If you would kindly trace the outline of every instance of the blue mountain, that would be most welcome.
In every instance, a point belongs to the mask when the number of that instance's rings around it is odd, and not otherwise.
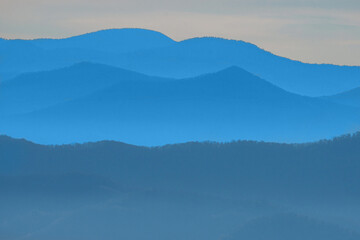
[[[135,146],[113,141],[55,146],[46,146],[0,135],[0,235],[2,239],[31,239],[35,240],[121,239],[137,240],[156,239],[161,240],[176,239],[241,240],[266,240],[270,239],[285,240],[291,239],[298,240],[359,240],[358,204],[360,193],[358,185],[360,178],[359,174],[360,134],[343,136],[330,141],[293,145],[272,143],[240,141],[229,143],[192,142],[151,148]]]
[[[13,40],[0,39],[0,56],[2,60],[0,67],[0,80],[7,80],[22,73],[32,71],[51,70],[72,65],[79,62],[86,61],[110,62],[116,63],[119,54],[123,54],[127,52],[136,52],[148,49],[165,47],[175,43],[175,42],[161,33],[149,30],[137,29],[110,29],[63,39],[45,39],[23,40],[19,39]]]
[[[121,67],[153,75],[181,78],[212,72],[218,71],[230,66],[238,66],[288,91],[302,95],[317,96],[334,94],[360,86],[360,67],[343,66],[339,66],[327,64],[309,64],[300,62],[277,56],[254,45],[247,42],[205,37],[207,38],[195,38],[182,41],[175,45],[166,49],[158,50],[149,50],[140,54],[127,54],[125,58],[129,62],[124,61]]]
[[[238,66],[288,91],[303,95],[318,96],[336,94],[360,86],[360,67],[340,66],[325,64],[307,64],[274,55],[252,44],[241,41],[228,40],[219,38],[197,38],[176,42],[158,32],[138,29],[111,29],[64,39],[0,40],[1,59],[4,59],[0,67],[0,75],[5,81],[23,72],[49,70],[72,65],[79,62],[88,61],[112,65],[150,75],[175,78],[193,77],[202,74],[219,71],[230,66]]]
[[[23,74],[10,81],[6,81],[1,84],[0,107],[0,115],[18,114],[35,111],[56,104],[72,100],[85,96],[93,92],[113,85],[125,81],[134,81],[139,80],[150,81],[154,78],[145,75],[125,70],[104,65],[87,63],[83,62],[72,66],[56,70]]]
[[[46,50],[63,49],[88,49],[113,53],[134,52],[149,49],[160,48],[169,46],[175,44],[175,41],[166,36],[165,35],[155,31],[142,29],[128,29],[109,29],[67,38],[63,39],[37,39],[30,41],[36,46]]]
[[[246,139],[285,142],[300,142],[332,137],[347,132],[352,132],[360,121],[360,115],[356,108],[336,104],[322,99],[300,96],[286,91],[238,67],[231,67],[215,73],[202,75],[198,77],[178,80],[152,77],[98,64],[84,63],[65,69],[43,73],[24,75],[6,83],[10,93],[2,99],[2,110],[9,112],[1,118],[1,132],[13,136],[25,137],[43,143],[62,143],[92,141],[106,139],[122,140],[129,143],[145,145],[155,145],[196,140],[230,141],[236,139]]]
[[[324,99],[337,103],[347,105],[356,107],[360,107],[360,88],[356,88],[345,92],[330,96],[328,96],[324,97]]]

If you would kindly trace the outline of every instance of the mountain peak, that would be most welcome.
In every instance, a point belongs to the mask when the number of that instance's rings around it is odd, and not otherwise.
[[[164,34],[160,32],[152,30],[137,28],[115,28],[113,29],[106,29],[88,33],[76,36],[69,38],[74,38],[94,36],[100,37],[119,38],[119,37],[124,38],[134,38],[141,37],[150,38],[154,38],[166,40],[170,42],[175,41],[170,38]]]
[[[217,72],[211,74],[211,75],[215,75],[225,79],[244,79],[242,78],[249,79],[253,79],[255,78],[260,79],[259,77],[247,71],[242,68],[235,65],[228,67],[221,70]],[[262,81],[266,81],[262,79],[261,79]]]
[[[97,31],[62,39],[36,39],[31,42],[44,49],[61,49],[65,48],[80,49],[89,49],[107,52],[128,52],[165,47],[175,43],[175,41],[163,34],[159,32],[151,30],[132,28],[126,28],[122,29],[109,29]]]
[[[253,74],[249,72],[238,66],[234,65],[231,66],[226,68],[218,72],[223,72],[227,73],[225,72],[232,73],[240,73],[244,74],[244,73],[248,74],[253,75]]]

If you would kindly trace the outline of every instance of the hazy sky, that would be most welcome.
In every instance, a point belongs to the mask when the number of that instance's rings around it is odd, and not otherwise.
[[[345,65],[360,65],[360,0],[180,0],[44,0],[0,0],[0,36],[7,38],[65,37],[107,28],[139,27],[160,31],[176,40],[180,40],[197,36],[216,36],[248,41],[279,55],[308,62],[329,63]]]

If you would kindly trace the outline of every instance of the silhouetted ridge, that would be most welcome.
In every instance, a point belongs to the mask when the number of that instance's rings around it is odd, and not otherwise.
[[[109,37],[122,38],[126,37],[130,39],[133,39],[134,37],[138,37],[140,36],[145,38],[146,41],[147,36],[150,38],[166,39],[170,41],[174,41],[173,40],[164,34],[160,32],[153,30],[137,28],[122,28],[120,29],[106,29],[88,33],[76,36],[69,38],[77,38],[90,36],[103,37],[107,38]]]
[[[195,78],[186,79],[183,81],[192,81],[194,86],[198,86],[200,91],[208,94],[208,96],[221,96],[225,99],[230,97],[241,98],[249,97],[255,99],[255,98],[260,99],[270,97],[280,97],[284,96],[291,97],[298,97],[297,95],[289,93],[284,90],[249,72],[239,67],[235,66],[230,67],[217,72],[203,75]],[[219,95],[220,92],[223,95]]]
[[[358,240],[360,191],[358,186],[360,181],[360,133],[338,137],[334,140],[303,144],[284,144],[242,141],[224,143],[208,142],[192,142],[151,148],[130,145],[112,141],[54,146],[45,146],[0,135],[0,236],[5,239],[54,240],[104,239],[113,240],[122,239],[139,240],[155,239],[160,240],[179,239],[244,240]]]
[[[112,140],[106,140],[87,142],[83,143],[61,144],[57,145],[55,144],[50,146],[57,147],[55,146],[62,147],[71,146],[75,147],[86,146],[105,146],[137,148],[152,149],[157,149],[162,148],[166,149],[175,147],[186,148],[193,145],[202,146],[214,146],[212,147],[241,144],[248,145],[259,145],[264,144],[270,146],[285,146],[302,147],[306,147],[318,145],[329,146],[336,145],[343,146],[360,145],[360,131],[356,132],[351,134],[346,134],[342,135],[329,139],[322,139],[317,141],[304,143],[285,143],[269,142],[249,140],[236,140],[220,142],[212,141],[194,141],[172,144],[168,144],[150,147],[130,144],[123,142]],[[10,142],[17,143],[22,142],[30,145],[34,145],[48,147],[48,146],[44,145],[22,138],[15,138],[10,136],[4,135],[0,135],[0,143],[4,144]]]
[[[0,40],[0,239],[13,240],[120,240],[206,240],[360,240],[360,213],[360,133],[340,135],[357,130],[360,122],[360,89],[328,97],[308,97],[336,93],[359,86],[360,67],[343,67],[332,65],[305,64],[274,55],[246,42],[207,37],[191,39],[177,42],[158,32],[140,29],[109,29],[63,39]]]
[[[168,143],[211,140],[218,141],[227,141],[240,138],[245,139],[284,142],[304,142],[333,137],[345,133],[349,133],[360,120],[360,113],[353,108],[336,104],[320,99],[301,96],[288,92],[238,67],[230,67],[218,72],[185,79],[168,79],[148,76],[134,72],[99,64],[81,63],[70,67],[52,71],[22,75],[2,85],[3,92],[0,96],[0,129],[3,134],[24,137],[44,143],[59,143],[84,142],[106,139],[119,140],[131,143],[150,146]]]
[[[185,45],[191,45],[200,47],[206,47],[209,45],[215,48],[214,49],[215,51],[216,47],[218,47],[224,44],[228,44],[228,47],[238,46],[247,47],[248,49],[257,50],[262,50],[269,54],[271,54],[271,53],[262,49],[258,46],[254,44],[241,40],[237,40],[229,39],[218,37],[194,37],[196,38],[192,38],[184,40],[179,43],[181,43]]]
[[[201,76],[200,77],[204,78],[213,76],[215,80],[226,82],[240,83],[243,84],[250,83],[254,82],[263,83],[269,86],[276,86],[259,77],[237,66],[232,66],[227,68],[226,68],[217,72],[213,73],[206,74]],[[194,78],[192,79],[196,79],[198,78]]]
[[[212,74],[216,74],[220,76],[221,77],[230,77],[234,78],[239,77],[255,77],[255,75],[237,66],[231,66],[227,68],[226,68],[214,73],[209,73]]]
[[[3,92],[0,96],[0,115],[22,113],[30,112],[39,109],[79,98],[97,91],[114,85],[121,82],[134,81],[151,81],[153,78],[132,71],[101,64],[86,62],[82,62],[74,65],[56,70],[23,74],[10,81],[2,83],[1,87]]]
[[[55,69],[83,61],[89,61],[107,64],[154,76],[174,78],[187,78],[221,70],[230,66],[236,65],[288,91],[309,96],[321,96],[339,93],[359,86],[360,67],[352,66],[339,66],[327,64],[308,64],[275,55],[247,42],[208,37],[190,39],[178,42],[172,40],[161,33],[148,30],[136,29],[114,29],[100,31],[63,39],[8,40],[0,41],[0,46],[4,60],[0,66],[0,78],[8,79],[21,73],[32,71]]]
[[[192,142],[151,148],[135,146],[112,141],[105,141],[94,143],[63,145],[59,146],[47,146],[35,144],[22,140],[0,137],[0,156],[2,163],[0,175],[64,174],[75,172],[106,177],[115,180],[131,185],[171,189],[175,186],[193,191],[221,191],[227,189],[235,193],[254,193],[263,195],[276,193],[287,197],[305,195],[321,197],[325,194],[335,197],[344,197],[349,196],[360,197],[360,191],[356,184],[359,180],[360,163],[358,159],[360,152],[360,133],[352,136],[343,136],[331,141],[323,141],[306,144],[284,144],[242,141],[225,143]]]
[[[331,96],[325,96],[324,99],[335,102],[336,103],[352,106],[356,107],[360,107],[360,88],[357,88],[341,93]]]
[[[68,48],[94,49],[99,51],[116,52],[127,52],[143,50],[153,48],[159,48],[169,46],[175,42],[175,41],[163,34],[152,30],[140,29],[132,29],[114,29],[102,30],[68,38],[58,39],[36,39],[31,42],[33,42],[40,47],[47,49]]]
[[[105,64],[96,63],[92,62],[82,61],[83,62],[76,63],[70,66],[56,70],[48,71],[46,71],[50,73],[53,71],[63,71],[65,70],[70,72],[73,71],[86,74],[86,72],[93,72],[91,73],[97,72],[101,72],[102,75],[103,73],[103,78],[109,77],[112,73],[116,72],[126,74],[131,74],[140,76],[144,76],[144,74],[139,73],[129,70],[120,68]],[[98,80],[101,81],[101,79]]]

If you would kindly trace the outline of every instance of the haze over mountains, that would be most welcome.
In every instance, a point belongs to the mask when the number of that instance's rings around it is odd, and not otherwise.
[[[354,240],[360,239],[360,200],[360,133],[343,135],[358,132],[360,124],[360,67],[307,64],[276,56],[249,43],[215,38],[196,38],[177,42],[158,32],[139,29],[116,29],[101,31],[64,39],[0,40],[0,204],[0,239],[13,240],[110,240],[114,239],[139,240]]]
[[[108,139],[121,140],[132,144],[149,145],[159,145],[190,141],[229,141],[237,138],[282,142],[302,142],[334,137],[355,130],[360,122],[360,113],[356,107],[341,105],[322,99],[301,96],[287,92],[268,82],[238,67],[231,67],[218,72],[187,79],[173,79],[152,77],[125,70],[98,64],[82,63],[63,69],[45,72],[25,74],[4,83],[1,90],[5,93],[0,96],[0,111],[2,116],[0,130],[12,136],[21,137],[47,144],[56,144],[93,141]]]
[[[353,89],[345,92],[330,96],[324,97],[326,100],[341,104],[346,105],[358,107],[360,107],[360,87]]]
[[[65,39],[6,40],[0,39],[0,46],[2,62],[0,66],[0,73],[3,79],[9,79],[22,73],[32,71],[40,71],[54,69],[72,65],[82,61],[86,61],[107,64],[151,75],[175,78],[193,77],[202,74],[219,71],[231,66],[238,66],[288,91],[302,95],[317,96],[336,94],[360,86],[360,67],[354,67],[329,65],[307,64],[280,57],[263,50],[254,45],[245,42],[215,38],[196,38],[178,42],[172,40],[159,32],[140,29],[115,29],[106,30]]]
[[[211,143],[190,143],[151,148],[135,146],[111,141],[83,144],[56,146],[44,146],[0,135],[0,157],[1,161],[0,178],[0,236],[7,240],[28,239],[40,240],[53,239],[138,239],[200,239],[265,240],[269,239],[353,240],[359,239],[359,198],[360,138],[358,134],[351,136],[344,136],[331,141],[294,145],[240,141],[225,144]]]
[[[24,74],[17,77],[12,80],[2,83],[2,93],[0,96],[0,115],[18,114],[27,113],[57,104],[76,99],[86,96],[94,92],[114,85],[126,81],[150,81],[154,78],[129,71],[100,64],[82,63],[78,63],[73,66],[51,71]]]

